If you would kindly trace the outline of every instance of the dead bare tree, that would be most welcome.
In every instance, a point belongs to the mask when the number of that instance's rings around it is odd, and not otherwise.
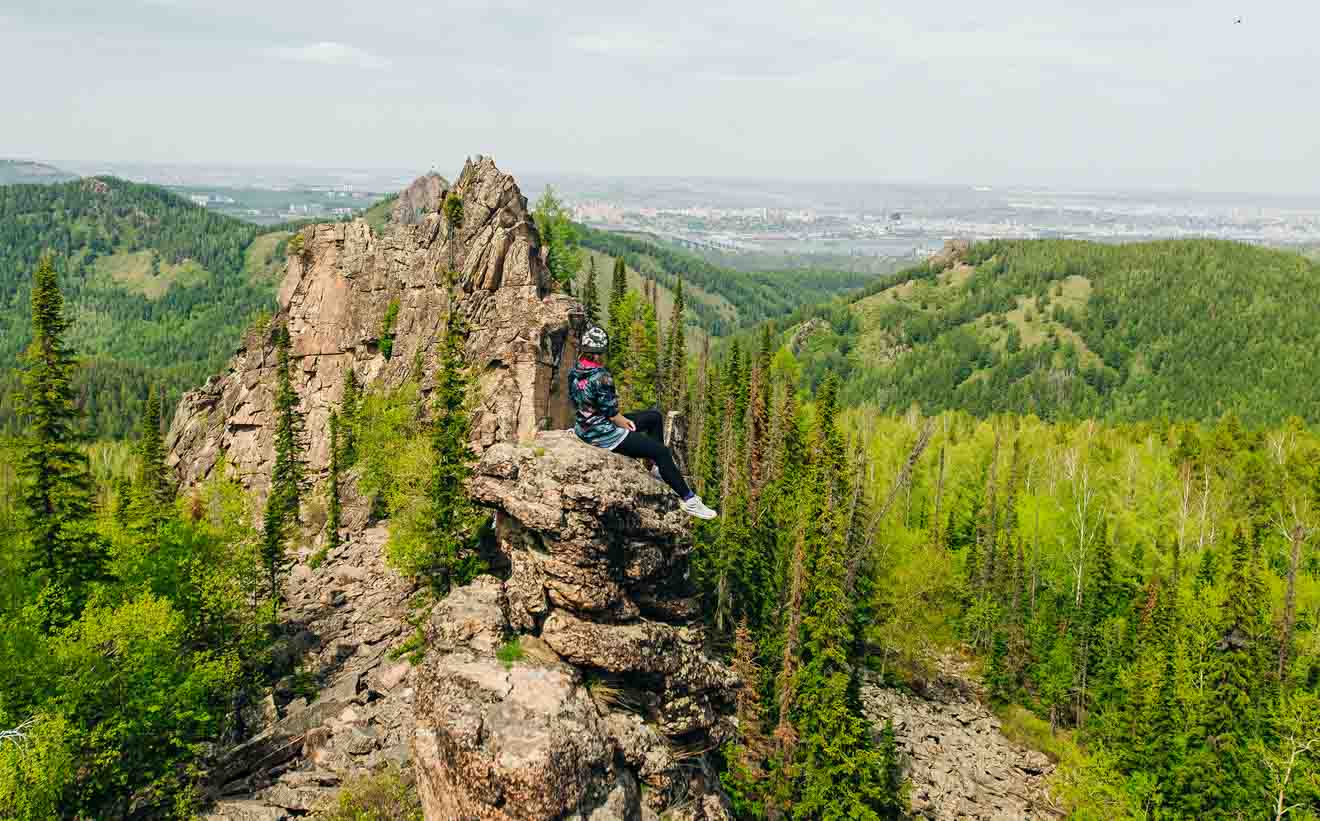
[[[1096,492],[1091,483],[1089,468],[1079,450],[1074,447],[1065,456],[1065,473],[1072,487],[1072,505],[1070,511],[1070,521],[1077,536],[1073,559],[1075,606],[1080,607],[1082,603],[1085,572],[1089,545],[1092,536],[1091,527],[1092,511],[1095,500]]]
[[[921,456],[929,445],[933,432],[933,421],[928,421],[922,429],[907,458],[895,479],[883,503],[875,509],[867,525],[865,541],[861,548],[853,552],[848,564],[845,588],[851,595],[854,588],[854,583],[862,561],[872,550],[879,527],[900,493],[910,481],[914,469]]]
[[[942,517],[942,501],[944,486],[946,466],[946,447],[942,444],[939,453],[939,464],[937,478],[933,517],[931,525],[932,537],[932,546],[935,547],[943,544],[942,531],[943,524]]]
[[[5,743],[11,743],[17,746],[22,746],[28,739],[28,733],[36,721],[33,719],[29,719],[11,729],[0,730],[0,747],[3,747]]]
[[[1296,620],[1296,577],[1300,565],[1302,549],[1315,530],[1310,524],[1304,521],[1296,501],[1291,504],[1291,521],[1287,521],[1281,511],[1278,515],[1275,524],[1280,532],[1290,545],[1290,557],[1277,666],[1278,681],[1282,682],[1291,650],[1293,632]]]
[[[1180,497],[1180,504],[1178,514],[1178,544],[1180,551],[1185,551],[1187,526],[1191,516],[1191,506],[1193,490],[1192,475],[1192,468],[1190,463],[1184,463],[1180,469],[1181,486]]]
[[[780,743],[786,759],[790,759],[796,740],[796,734],[790,719],[794,699],[802,617],[802,609],[805,579],[805,535],[800,524],[796,533],[790,573],[790,583],[788,601],[788,622],[785,634],[785,642],[778,684],[779,720],[774,734]]]

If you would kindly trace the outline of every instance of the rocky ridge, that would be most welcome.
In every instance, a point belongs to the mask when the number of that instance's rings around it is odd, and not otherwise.
[[[574,341],[584,320],[580,302],[549,289],[549,276],[527,204],[512,178],[500,171],[488,157],[468,162],[452,190],[463,202],[463,224],[452,230],[438,211],[441,195],[418,224],[398,225],[380,237],[363,221],[309,226],[300,233],[301,252],[292,254],[278,296],[278,320],[245,336],[226,373],[185,394],[176,411],[167,439],[168,463],[183,488],[207,478],[222,459],[259,501],[264,498],[273,456],[272,425],[276,332],[281,321],[288,325],[297,391],[308,437],[306,457],[311,478],[320,478],[328,464],[328,417],[341,399],[346,370],[351,368],[360,384],[393,387],[420,373],[423,392],[429,389],[446,318],[451,311],[469,327],[465,358],[476,374],[482,400],[474,413],[474,446],[479,450],[496,442],[530,436],[543,427],[565,427],[571,417],[559,365],[575,358]],[[398,311],[392,328],[385,323],[392,304]],[[381,340],[391,338],[391,354],[386,356]]]
[[[940,674],[917,694],[867,683],[861,690],[864,711],[874,728],[884,728],[886,720],[892,722],[904,772],[911,785],[909,798],[912,817],[942,821],[969,819],[976,821],[1017,821],[1060,817],[1046,791],[1044,783],[1055,767],[1044,754],[1015,744],[1003,735],[999,719],[979,700],[978,689],[954,663],[942,659]]]
[[[348,777],[399,762],[415,771],[430,821],[445,819],[651,819],[724,819],[730,816],[704,754],[728,735],[734,676],[706,655],[687,578],[688,525],[671,494],[632,460],[584,446],[569,434],[536,431],[566,427],[571,417],[562,378],[584,320],[580,303],[551,290],[542,251],[524,199],[511,177],[480,157],[468,163],[451,190],[464,202],[462,225],[452,230],[437,210],[450,189],[428,176],[409,189],[421,212],[415,224],[395,224],[379,236],[363,221],[305,228],[291,256],[275,321],[245,337],[228,370],[182,398],[168,437],[169,464],[186,490],[224,464],[261,503],[270,477],[276,331],[286,325],[307,438],[305,456],[312,481],[322,479],[328,463],[328,416],[338,405],[348,368],[367,389],[418,378],[427,392],[447,316],[460,317],[469,330],[465,353],[480,392],[474,414],[474,448],[482,457],[471,493],[497,516],[492,573],[438,603],[425,621],[426,659],[417,667],[398,657],[414,635],[408,609],[416,589],[384,566],[389,522],[374,522],[351,473],[344,479],[343,545],[320,559],[321,534],[307,536],[289,576],[281,651],[298,671],[243,711],[244,739],[217,750],[211,770],[218,800],[209,817],[217,821],[278,821],[307,815]]]
[[[707,656],[687,581],[687,524],[672,493],[632,460],[581,444],[570,432],[547,432],[524,444],[501,443],[485,451],[472,484],[473,497],[495,508],[497,541],[507,580],[483,579],[450,595],[431,617],[427,659],[418,670],[414,761],[429,819],[655,819],[726,819],[731,817],[702,753],[729,737],[732,694],[740,684],[729,669]],[[499,652],[507,636],[517,635],[517,651]]]

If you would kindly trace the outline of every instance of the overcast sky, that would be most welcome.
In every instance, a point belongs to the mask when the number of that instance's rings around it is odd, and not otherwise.
[[[1153,5],[1129,0],[941,0],[887,4],[871,0],[691,2],[398,2],[367,0],[0,0],[0,156],[128,161],[287,163],[315,166],[438,168],[452,174],[468,154],[486,153],[512,172],[834,178],[997,184],[1168,186],[1206,190],[1320,193],[1320,3],[1309,0],[1191,0]]]

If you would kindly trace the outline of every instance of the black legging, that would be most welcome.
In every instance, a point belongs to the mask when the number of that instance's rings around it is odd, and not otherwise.
[[[636,431],[630,431],[613,451],[629,457],[650,459],[658,466],[662,479],[683,499],[689,498],[691,492],[675,463],[671,451],[663,443],[663,417],[659,411],[649,410],[623,414],[636,426]]]

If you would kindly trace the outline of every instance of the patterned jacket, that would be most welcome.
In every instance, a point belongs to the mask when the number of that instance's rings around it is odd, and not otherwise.
[[[619,413],[619,404],[613,378],[608,369],[603,366],[582,358],[569,372],[569,396],[576,409],[574,431],[585,443],[612,450],[626,437],[628,431],[615,425],[610,419]]]

